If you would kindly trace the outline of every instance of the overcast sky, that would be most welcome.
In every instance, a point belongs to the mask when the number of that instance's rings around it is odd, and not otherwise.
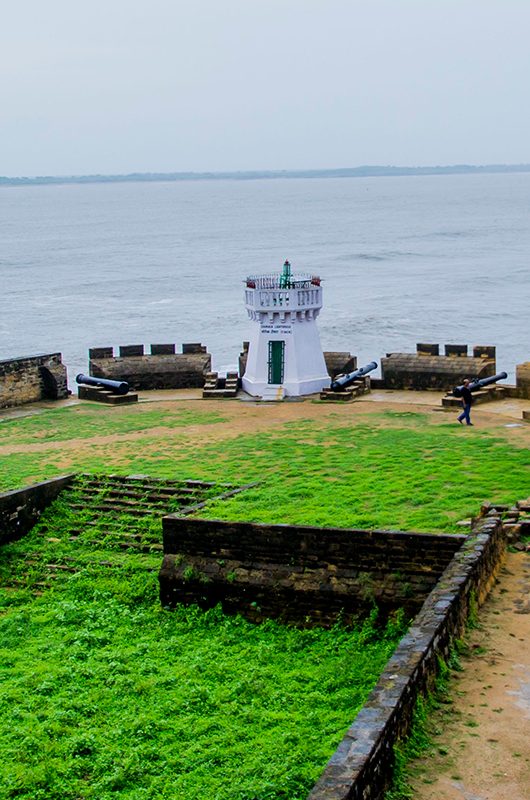
[[[510,163],[530,162],[530,0],[85,0],[7,0],[3,5],[0,38],[0,176],[76,174],[342,167],[372,164],[412,165]]]

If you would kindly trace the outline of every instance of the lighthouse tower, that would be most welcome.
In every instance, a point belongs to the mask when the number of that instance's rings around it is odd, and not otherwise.
[[[291,273],[291,265],[286,261],[280,274],[249,276],[246,280],[245,303],[249,318],[256,323],[250,340],[246,368],[242,381],[243,388],[248,394],[269,399],[305,395],[315,393],[330,385],[330,380],[323,355],[316,320],[322,306],[322,290],[319,276]]]

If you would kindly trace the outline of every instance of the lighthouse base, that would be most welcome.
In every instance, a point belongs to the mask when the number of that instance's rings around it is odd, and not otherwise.
[[[266,382],[249,379],[242,377],[242,387],[245,392],[252,396],[263,397],[267,399],[283,399],[284,396],[301,396],[319,393],[325,388],[329,388],[331,378],[328,375],[320,377],[296,382],[285,382],[282,384],[270,384]]]

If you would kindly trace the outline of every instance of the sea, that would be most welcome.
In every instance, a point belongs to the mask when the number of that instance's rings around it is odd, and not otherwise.
[[[516,364],[530,360],[530,173],[347,178],[292,178],[14,186],[0,186],[0,359],[61,351],[71,387],[78,371],[87,371],[89,347],[164,343],[201,342],[213,357],[213,368],[222,371],[236,367],[243,341],[249,339],[254,322],[248,320],[244,304],[244,279],[249,275],[279,271],[287,258],[295,271],[320,275],[325,303],[318,321],[323,350],[351,351],[362,365],[392,352],[415,352],[417,342],[447,344],[496,345],[498,370],[505,370],[513,383]]]

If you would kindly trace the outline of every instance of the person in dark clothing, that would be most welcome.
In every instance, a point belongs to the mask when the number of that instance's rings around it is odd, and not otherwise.
[[[466,378],[463,382],[463,386],[461,392],[462,401],[463,407],[463,411],[458,418],[458,422],[462,425],[464,418],[467,425],[473,425],[470,418],[470,414],[471,406],[473,401],[472,394],[469,388],[470,381]]]

